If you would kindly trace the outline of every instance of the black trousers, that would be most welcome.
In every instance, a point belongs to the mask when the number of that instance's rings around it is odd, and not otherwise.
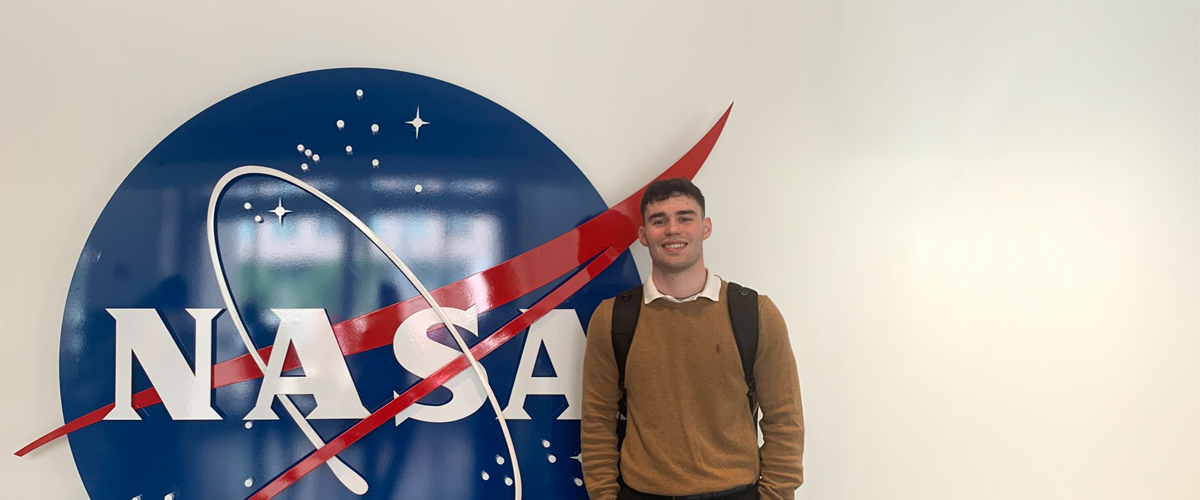
[[[669,500],[674,497],[646,494],[631,489],[627,486],[622,486],[617,495],[617,500]],[[711,500],[760,500],[757,483],[743,490],[726,495],[711,498]]]

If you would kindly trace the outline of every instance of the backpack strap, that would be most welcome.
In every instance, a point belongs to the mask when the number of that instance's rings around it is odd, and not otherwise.
[[[613,350],[618,372],[618,386],[621,391],[621,398],[619,402],[617,427],[618,445],[619,450],[624,439],[626,422],[624,418],[627,413],[624,384],[626,363],[641,309],[643,294],[643,285],[638,285],[617,295],[614,299],[611,326],[611,334]]]
[[[736,344],[741,358],[744,376],[748,389],[747,396],[752,418],[756,429],[757,425],[758,406],[754,373],[754,366],[757,352],[759,331],[758,293],[754,290],[729,281],[727,288],[727,297],[729,313]]]
[[[625,368],[628,355],[639,316],[641,307],[643,287],[639,285],[616,296],[613,303],[611,333],[614,354],[618,371],[618,385],[624,393]]]

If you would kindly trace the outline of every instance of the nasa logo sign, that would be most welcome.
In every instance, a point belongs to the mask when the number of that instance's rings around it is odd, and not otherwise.
[[[16,453],[22,455],[66,435],[83,482],[92,499],[332,498],[413,499],[585,499],[578,445],[584,327],[598,302],[640,282],[628,248],[637,237],[639,190],[610,209],[571,160],[533,126],[494,102],[452,84],[410,73],[375,69],[331,69],[288,76],[250,88],[209,107],[171,133],[132,170],[101,213],[78,261],[65,307],[59,362],[64,424]],[[714,146],[729,111],[674,165],[646,178],[693,177]]]

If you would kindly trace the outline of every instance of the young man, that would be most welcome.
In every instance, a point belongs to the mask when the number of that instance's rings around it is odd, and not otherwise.
[[[764,444],[759,448],[743,364],[731,325],[726,283],[704,266],[702,244],[711,235],[712,223],[705,215],[703,194],[686,178],[652,182],[641,200],[643,226],[639,228],[639,241],[649,249],[653,269],[643,286],[636,325],[625,363],[624,383],[620,383],[613,339],[613,298],[601,303],[592,317],[588,331],[583,377],[582,456],[584,477],[591,500],[712,500],[791,499],[802,482],[803,421],[796,364],[782,316],[768,297],[758,296],[758,339],[753,366],[754,393],[762,413],[761,430]],[[617,437],[618,406],[625,397],[627,424],[623,441]]]

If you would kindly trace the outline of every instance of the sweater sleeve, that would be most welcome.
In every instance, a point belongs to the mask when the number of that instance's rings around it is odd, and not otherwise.
[[[783,317],[769,298],[761,296],[759,301],[760,335],[754,371],[757,395],[762,413],[760,424],[764,444],[760,448],[760,496],[765,500],[792,500],[796,491],[803,481],[802,457],[804,436],[804,426],[797,366]]]
[[[601,303],[593,314],[589,323],[583,367],[582,409],[581,428],[582,469],[590,500],[615,500],[619,489],[618,480],[620,455],[617,447],[616,424],[619,400],[621,395],[611,337],[611,322],[613,299]]]

